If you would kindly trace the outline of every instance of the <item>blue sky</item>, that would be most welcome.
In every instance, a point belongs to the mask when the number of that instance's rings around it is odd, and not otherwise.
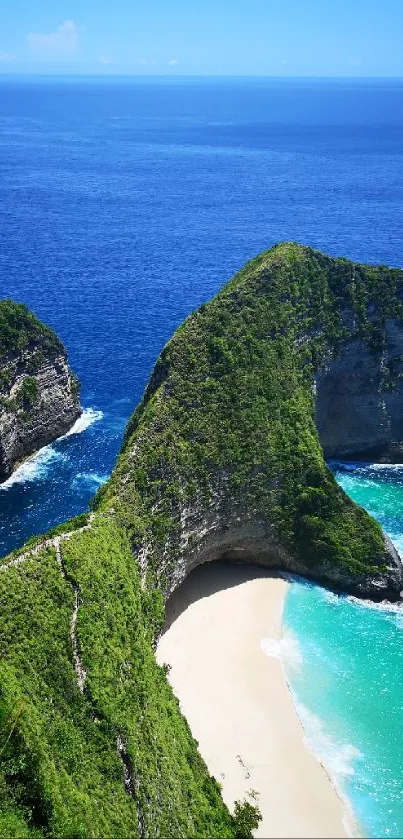
[[[117,0],[0,0],[0,72],[60,73],[153,74],[173,75],[202,74],[294,76],[403,76],[403,0],[254,0]]]

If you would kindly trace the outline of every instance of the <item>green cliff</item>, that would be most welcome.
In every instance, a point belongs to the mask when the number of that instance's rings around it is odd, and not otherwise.
[[[282,244],[253,260],[209,303],[190,316],[161,353],[141,403],[129,423],[121,455],[110,481],[97,495],[91,517],[77,519],[4,560],[0,568],[2,619],[0,631],[0,836],[120,837],[239,836],[243,813],[232,816],[222,802],[218,784],[209,775],[153,650],[163,622],[164,600],[197,564],[219,558],[237,559],[300,573],[336,587],[368,596],[398,598],[402,584],[402,562],[375,522],[341,492],[325,462],[320,438],[330,454],[344,448],[334,429],[344,402],[351,435],[345,450],[387,449],[399,443],[403,344],[402,309],[403,271],[359,266],[292,244]],[[374,425],[359,422],[373,405]],[[366,381],[366,402],[360,398],[360,383]]]
[[[52,329],[38,320],[34,314],[28,310],[25,305],[16,303],[11,300],[0,300],[0,360],[13,353],[17,353],[31,344],[41,343],[44,350],[50,350],[61,353],[64,348],[60,340]]]
[[[311,576],[329,584],[374,597],[397,596],[402,586],[401,563],[377,524],[340,490],[325,462],[315,420],[315,408],[323,409],[316,385],[330,376],[339,359],[347,356],[347,366],[353,366],[357,353],[363,368],[376,363],[383,373],[381,382],[371,379],[373,401],[379,408],[382,439],[392,441],[386,397],[403,406],[401,363],[403,356],[402,302],[403,271],[357,266],[343,259],[332,259],[300,245],[282,244],[252,260],[212,301],[190,316],[162,351],[142,400],[127,428],[123,450],[110,481],[97,496],[100,510],[112,506],[130,537],[142,571],[167,594],[199,562],[224,556],[254,560]],[[391,322],[400,333],[402,356],[388,348],[388,329]],[[358,415],[363,437],[353,445],[365,451],[373,446]],[[359,390],[361,381],[355,370]]]

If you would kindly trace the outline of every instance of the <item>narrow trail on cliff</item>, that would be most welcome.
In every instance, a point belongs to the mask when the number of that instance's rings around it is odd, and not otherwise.
[[[82,662],[80,654],[80,646],[77,631],[77,622],[79,606],[79,588],[75,582],[68,575],[64,564],[61,549],[61,536],[54,538],[54,545],[56,552],[56,558],[60,568],[63,577],[72,588],[74,593],[74,607],[70,625],[70,635],[73,651],[73,663],[80,692],[83,693],[87,674]]]
[[[39,555],[42,550],[49,547],[55,549],[56,557],[57,562],[64,580],[72,587],[74,594],[74,607],[70,623],[70,636],[72,644],[73,664],[76,675],[77,682],[80,692],[83,694],[87,674],[82,662],[80,654],[80,646],[77,631],[77,623],[79,607],[79,587],[69,576],[63,561],[61,546],[62,541],[66,541],[75,535],[91,529],[91,525],[95,515],[92,512],[89,517],[89,523],[78,529],[67,532],[45,540],[29,551],[25,552],[19,556],[0,566],[0,571],[6,571],[18,566],[31,558]]]
[[[91,525],[94,518],[94,513],[90,513],[88,524],[87,524],[77,529],[63,533],[51,538],[45,539],[33,548],[19,555],[11,560],[0,565],[0,572],[8,570],[21,564],[30,558],[39,554],[44,549],[50,547],[55,548],[58,561],[60,565],[60,547],[61,541],[68,540],[73,536],[91,529]]]
[[[81,694],[86,696],[93,706],[95,716],[100,720],[97,710],[92,697],[85,689],[87,673],[82,661],[81,648],[77,627],[80,604],[80,588],[74,580],[68,573],[64,562],[62,550],[62,543],[81,533],[91,530],[95,515],[91,512],[87,524],[79,528],[45,539],[29,551],[25,552],[0,566],[0,571],[6,571],[19,566],[31,558],[39,556],[40,552],[48,547],[55,550],[56,560],[63,578],[73,590],[74,596],[74,607],[70,622],[70,636],[72,647],[72,661],[76,677],[77,684]],[[136,777],[135,771],[129,756],[124,736],[121,732],[116,739],[116,750],[122,764],[122,776],[126,792],[136,802],[138,832],[140,839],[145,836],[145,823],[139,796],[139,781]]]

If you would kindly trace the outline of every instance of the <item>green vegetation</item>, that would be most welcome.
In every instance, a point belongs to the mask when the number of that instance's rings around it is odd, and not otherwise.
[[[71,377],[71,389],[73,396],[77,399],[79,398],[80,392],[80,386],[81,388],[80,382],[77,376],[73,373]]]
[[[1,370],[0,373],[0,390],[6,389],[10,386],[11,376],[8,370]]]
[[[7,397],[0,395],[0,405],[7,410],[16,413],[21,408],[28,414],[29,411],[35,403],[38,395],[38,387],[36,379],[31,376],[25,376],[20,387],[13,397]],[[7,379],[4,377],[3,382]]]
[[[222,802],[218,783],[208,773],[163,671],[156,663],[152,647],[165,615],[161,594],[142,589],[138,571],[126,536],[116,528],[113,516],[97,517],[90,529],[62,543],[63,574],[60,569],[53,549],[45,549],[19,566],[0,572],[0,600],[7,605],[0,630],[0,669],[0,836],[37,837],[146,837],[151,836],[220,837],[249,836],[255,810],[248,802],[237,807],[234,819]],[[70,626],[76,588],[80,604],[77,629],[81,659],[87,674],[83,695],[79,690],[73,665]],[[124,762],[116,743],[124,744]],[[127,786],[124,781],[125,765],[129,776]]]
[[[10,398],[8,397],[0,396],[0,406],[9,411],[16,413],[18,410],[19,406],[16,398]]]
[[[90,520],[90,513],[82,513],[54,527],[45,534],[32,535],[23,546],[14,550],[6,557],[0,559],[0,565],[7,562],[12,558],[16,558],[35,547],[43,545],[44,541],[51,539],[57,536],[76,531],[88,525]]]
[[[11,300],[0,300],[0,360],[4,357],[20,351],[34,343],[40,345],[42,351],[50,352],[54,355],[64,351],[63,346],[53,330],[39,321],[34,314],[29,311],[25,305],[16,303]]]
[[[0,413],[1,417],[0,454],[0,481],[7,479],[17,464],[42,446],[68,430],[79,413],[79,382],[68,367],[66,350],[54,331],[39,321],[25,306],[4,299],[0,304]],[[61,400],[65,402],[61,411]]]
[[[313,377],[320,364],[336,354],[348,336],[361,336],[375,352],[383,343],[385,318],[403,316],[398,292],[403,290],[403,271],[359,266],[342,259],[334,260],[308,248],[284,243],[252,260],[215,299],[190,316],[164,348],[142,400],[128,425],[122,454],[110,481],[99,491],[96,503],[101,510],[113,505],[135,548],[145,539],[153,546],[152,563],[161,585],[180,555],[180,509],[195,497],[200,508],[207,512],[213,496],[221,495],[224,510],[237,506],[265,522],[287,551],[313,570],[338,566],[354,577],[383,569],[384,545],[380,527],[342,492],[325,463],[314,422]],[[344,325],[347,308],[354,314],[354,331]]]
[[[21,560],[19,565],[0,567],[0,599],[3,605],[0,642],[0,836],[75,839],[125,837],[249,837],[259,823],[259,812],[251,802],[237,802],[232,816],[222,801],[218,783],[208,772],[166,678],[166,669],[157,666],[153,650],[164,619],[163,594],[172,587],[179,565],[202,537],[194,530],[183,545],[183,512],[190,509],[201,521],[213,504],[224,523],[234,514],[263,522],[274,541],[313,575],[326,578],[326,569],[347,574],[352,581],[384,570],[385,550],[381,528],[340,490],[325,463],[314,422],[313,383],[315,371],[338,353],[347,338],[360,336],[375,354],[385,347],[385,321],[390,317],[402,318],[403,272],[333,260],[307,248],[285,243],[251,261],[211,302],[190,316],[162,351],[142,400],[128,425],[122,452],[110,481],[100,489],[93,503],[93,521],[82,515],[54,529],[46,538],[75,533],[60,541],[60,550],[43,546],[44,536],[33,538],[27,547],[41,546],[37,554],[22,561],[19,551],[4,562]],[[394,387],[401,359],[396,357],[385,371],[385,390]],[[8,345],[4,318],[0,323],[0,353]],[[82,692],[77,677],[77,655],[86,674]],[[15,309],[14,347],[27,339],[17,337],[19,306]],[[35,397],[29,383],[26,397]],[[78,605],[77,624],[71,621]]]
[[[26,376],[23,381],[18,395],[21,402],[24,407],[27,408],[31,407],[34,403],[37,397],[38,393],[38,386],[35,378],[30,376]]]
[[[247,801],[242,802],[236,801],[234,811],[234,818],[236,829],[235,837],[245,837],[251,835],[253,831],[257,829],[262,818],[256,806]]]

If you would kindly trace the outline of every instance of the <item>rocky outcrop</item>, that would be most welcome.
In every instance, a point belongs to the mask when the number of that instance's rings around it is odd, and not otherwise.
[[[0,481],[6,480],[20,462],[43,446],[67,432],[81,413],[78,392],[78,382],[68,364],[66,350],[55,334],[41,323],[22,306],[4,301],[0,303]],[[4,323],[14,319],[14,328],[9,333],[4,327]]]
[[[393,601],[400,600],[403,588],[403,571],[402,560],[388,536],[383,535],[382,567],[373,567],[360,574],[352,573],[351,569],[326,558],[312,567],[307,551],[293,549],[266,517],[258,517],[255,510],[242,503],[236,504],[227,492],[218,492],[211,500],[207,512],[203,498],[194,498],[192,502],[179,510],[180,528],[159,555],[156,572],[157,583],[166,600],[193,570],[199,565],[217,560],[259,565],[274,571],[280,571],[299,576],[318,582],[336,591],[349,593],[376,601],[388,600]],[[155,562],[155,546],[149,541],[142,544],[135,552],[145,586],[148,572]]]
[[[396,448],[403,436],[403,271],[357,265],[293,244],[281,244],[252,261],[212,301],[193,314],[175,334],[160,356],[142,401],[129,423],[121,456],[110,481],[98,495],[100,509],[114,509],[118,521],[129,532],[145,585],[152,579],[167,597],[196,565],[218,559],[240,560],[303,575],[336,589],[379,600],[398,600],[403,587],[402,559],[376,523],[343,493],[326,464],[325,457]]]
[[[218,784],[209,776],[161,668],[157,667],[153,650],[163,623],[163,602],[197,564],[222,559],[259,563],[276,571],[294,572],[337,589],[376,599],[399,600],[403,584],[403,563],[377,523],[344,494],[328,467],[323,455],[387,446],[400,441],[401,370],[400,347],[403,318],[403,271],[355,265],[288,242],[270,250],[248,264],[211,302],[192,314],[164,348],[142,400],[128,426],[122,451],[109,482],[99,490],[91,520],[74,519],[0,565],[0,600],[4,605],[0,631],[0,726],[1,836],[245,836],[245,818],[232,817],[222,803]],[[3,324],[0,304],[0,358],[8,357],[3,399],[14,401],[16,421],[24,423],[40,408],[36,401],[44,383],[64,379],[66,396],[75,389],[55,335],[30,321],[21,333],[21,312],[11,310]]]
[[[202,515],[203,505],[193,504],[182,518],[184,526],[181,535],[181,545],[170,546],[176,557],[176,562],[167,575],[163,573],[159,583],[166,600],[193,569],[202,564],[216,560],[260,565],[266,568],[300,576],[318,582],[339,592],[349,593],[376,601],[388,600],[395,601],[400,599],[403,587],[403,577],[402,560],[388,537],[384,535],[384,563],[381,569],[372,568],[372,573],[352,574],[350,570],[329,560],[322,563],[313,568],[308,559],[304,560],[303,552],[292,551],[267,520],[252,517],[250,509],[241,506],[237,509],[231,508],[226,498],[221,508],[217,501],[208,515]],[[165,564],[169,556],[169,550],[161,559],[161,569],[167,570]]]

